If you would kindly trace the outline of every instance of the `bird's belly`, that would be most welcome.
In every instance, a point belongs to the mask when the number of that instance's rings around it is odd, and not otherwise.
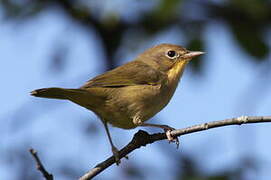
[[[99,113],[102,119],[117,127],[127,129],[135,128],[137,125],[133,121],[134,117],[138,116],[142,122],[146,121],[152,117],[167,105],[169,99],[161,94],[160,88],[159,86],[143,85],[137,86],[130,86],[119,89],[118,87],[118,91],[112,93],[111,96],[105,104],[105,108],[103,112]]]

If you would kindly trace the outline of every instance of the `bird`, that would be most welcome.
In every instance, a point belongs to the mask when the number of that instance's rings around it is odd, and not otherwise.
[[[123,129],[131,129],[144,126],[162,128],[165,132],[169,142],[175,142],[179,144],[178,138],[173,138],[170,133],[174,128],[167,125],[154,124],[145,122],[164,108],[170,101],[177,87],[186,66],[191,59],[200,55],[204,54],[204,52],[198,51],[191,51],[179,45],[163,43],[152,47],[140,54],[133,60],[114,69],[108,71],[89,80],[82,86],[78,88],[61,88],[55,87],[38,89],[31,92],[31,95],[36,97],[69,100],[95,113],[103,123],[117,166],[120,162],[119,151],[113,143],[109,130],[108,124]]]

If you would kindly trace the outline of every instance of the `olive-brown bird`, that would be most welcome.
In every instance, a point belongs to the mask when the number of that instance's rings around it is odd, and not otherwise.
[[[96,77],[90,80],[84,85],[78,89],[52,88],[45,88],[32,91],[31,95],[39,97],[69,100],[92,111],[99,116],[103,123],[117,164],[120,162],[117,149],[113,144],[107,124],[109,123],[116,127],[127,129],[131,129],[140,126],[150,126],[164,129],[167,135],[168,140],[178,143],[178,139],[172,137],[169,132],[174,129],[166,125],[150,124],[145,122],[161,110],[167,105],[174,93],[186,65],[192,58],[203,54],[203,52],[197,51],[190,51],[180,46],[171,44],[161,44],[148,49],[140,55],[134,60]]]

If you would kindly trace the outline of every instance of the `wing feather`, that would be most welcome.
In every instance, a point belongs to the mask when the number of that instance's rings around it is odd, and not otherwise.
[[[101,87],[119,87],[124,86],[143,85],[155,85],[160,83],[160,81],[164,79],[166,75],[163,73],[140,61],[133,61],[100,75],[90,80],[84,85],[80,88]]]

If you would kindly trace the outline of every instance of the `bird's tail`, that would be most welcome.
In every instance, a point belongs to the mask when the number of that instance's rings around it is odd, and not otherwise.
[[[58,88],[52,87],[54,88],[48,88],[38,89],[31,92],[32,97],[33,96],[45,98],[62,99],[73,99],[73,97],[77,96],[83,93],[85,93],[85,91],[80,89],[70,89]]]

